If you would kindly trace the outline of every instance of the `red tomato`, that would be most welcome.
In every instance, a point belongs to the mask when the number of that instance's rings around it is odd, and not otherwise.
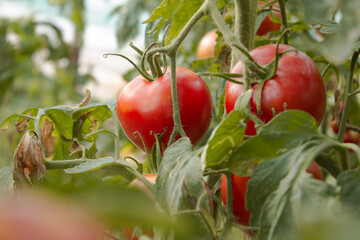
[[[288,53],[280,58],[276,75],[265,83],[263,89],[261,97],[261,106],[262,114],[257,116],[266,123],[272,119],[273,115],[273,109],[277,113],[284,111],[284,109],[296,109],[306,111],[316,119],[319,125],[322,121],[326,108],[326,95],[324,83],[320,73],[312,59],[302,52],[284,44],[280,44],[279,49],[279,53],[291,49],[295,50]],[[251,51],[250,54],[258,64],[265,65],[269,63],[275,58],[276,48],[276,44],[272,44],[259,47]],[[236,100],[243,92],[243,86],[228,81],[226,84],[225,95],[225,103],[227,112],[232,111]],[[256,103],[256,96],[258,84],[253,84],[253,94],[250,103],[251,112],[257,114]],[[243,74],[243,64],[239,61],[233,68],[231,73]],[[253,122],[249,121],[246,131],[247,136],[256,134]],[[242,82],[242,77],[238,81]]]
[[[117,112],[122,127],[125,133],[132,142],[140,148],[144,150],[144,146],[138,133],[142,136],[147,150],[149,152],[156,141],[152,133],[160,134],[167,130],[162,139],[166,146],[174,126],[172,116],[173,112],[172,108],[170,67],[165,74],[152,82],[148,81],[141,75],[135,78],[124,87],[118,96],[117,103]],[[204,80],[188,69],[177,67],[176,72],[178,97],[181,120],[184,131],[194,145],[198,144],[208,129],[211,120],[212,112],[212,101],[210,92]],[[177,138],[181,137],[178,134]]]
[[[323,175],[321,170],[319,166],[316,162],[317,161],[312,161],[310,165],[308,167],[306,171],[307,172],[310,174],[312,174],[314,179],[320,180],[322,181],[323,179]]]
[[[2,196],[0,199],[0,239],[3,240],[75,240],[104,240],[108,238],[101,226],[88,216],[79,210],[72,207],[67,203],[60,202],[59,200],[42,194],[40,196],[32,194],[17,193],[16,196]]]
[[[200,42],[197,49],[197,58],[199,59],[203,59],[214,56],[215,49],[217,36],[216,30],[213,30],[204,35],[200,41]]]
[[[270,32],[277,31],[279,31],[281,27],[281,23],[278,23],[274,22],[271,20],[269,14],[263,21],[260,25],[256,33],[256,35],[263,36]],[[280,19],[281,17],[281,15],[279,11],[275,11],[275,13]],[[262,5],[266,3],[263,2],[259,2],[258,5]],[[279,8],[277,7],[273,7],[273,9],[279,10]],[[278,5],[276,2],[275,5]]]
[[[345,130],[343,141],[345,143],[353,143],[357,145],[360,143],[360,133],[350,130]],[[339,127],[336,122],[335,120],[334,120],[330,122],[330,126],[332,130],[334,133],[338,133],[339,131]],[[351,149],[350,151],[352,151]]]
[[[249,226],[250,214],[250,213],[245,207],[245,199],[247,188],[248,181],[250,180],[250,177],[244,177],[233,175],[232,176],[232,184],[233,206],[233,214],[235,218],[235,222],[241,225],[245,226]],[[226,191],[226,177],[224,174],[222,178],[221,189],[221,193],[223,201],[225,205],[227,204]]]
[[[232,184],[233,206],[233,214],[235,218],[235,223],[248,227],[250,226],[250,212],[246,208],[245,202],[248,182],[250,179],[250,177],[244,177],[232,175]],[[323,180],[321,169],[315,161],[312,161],[307,170],[308,173],[312,174],[314,178],[319,180]],[[225,205],[227,204],[226,189],[226,178],[223,174],[221,185],[221,193],[222,199]],[[245,232],[251,236],[253,236],[250,230]]]

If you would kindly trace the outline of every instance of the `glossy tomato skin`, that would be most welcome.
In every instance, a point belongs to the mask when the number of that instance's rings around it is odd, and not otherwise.
[[[274,22],[271,20],[269,14],[263,21],[260,25],[256,33],[256,35],[263,36],[267,34],[268,33],[275,31],[279,31],[281,27],[281,23],[278,23]],[[280,18],[281,18],[281,15],[279,11],[274,11],[276,15]],[[257,4],[260,5],[258,6],[265,4],[264,2],[261,2]],[[279,8],[277,7],[273,7],[274,9],[279,10]],[[276,2],[275,5],[278,5]]]
[[[326,95],[324,83],[320,73],[312,59],[302,52],[284,44],[280,44],[279,48],[279,52],[281,52],[293,49],[293,51],[286,54],[281,57],[278,63],[278,68],[275,76],[271,79],[265,82],[261,97],[261,106],[262,114],[257,116],[266,123],[272,119],[273,115],[273,108],[277,114],[285,109],[296,109],[308,112],[316,119],[319,125],[322,121],[326,108]],[[275,57],[276,49],[276,45],[272,44],[259,47],[251,51],[250,54],[258,64],[263,65],[269,64]],[[233,110],[236,99],[243,93],[243,86],[238,84],[227,81],[226,85],[225,94],[225,105],[228,113]],[[253,84],[253,96],[250,101],[250,108],[252,112],[256,114],[256,95],[259,84]],[[243,74],[243,66],[242,62],[238,62],[233,68],[231,73]],[[246,135],[253,135],[257,132],[253,127],[253,123],[249,120]],[[242,77],[238,81],[242,82]]]
[[[204,35],[200,41],[197,50],[197,58],[200,59],[204,59],[209,57],[213,57],[215,52],[216,41],[218,34],[217,36],[216,30],[213,30]]]
[[[135,78],[124,87],[119,94],[117,100],[117,113],[122,127],[125,133],[132,142],[144,151],[144,149],[139,133],[143,138],[147,151],[150,151],[155,141],[153,133],[160,134],[167,130],[161,140],[166,144],[168,141],[173,128],[171,88],[170,69],[169,67],[165,74],[152,82],[146,80],[141,75]],[[198,144],[206,132],[210,124],[212,113],[212,101],[210,92],[204,80],[191,71],[181,67],[176,67],[176,73],[178,97],[181,120],[184,131],[194,145]],[[178,134],[177,138],[181,137]]]

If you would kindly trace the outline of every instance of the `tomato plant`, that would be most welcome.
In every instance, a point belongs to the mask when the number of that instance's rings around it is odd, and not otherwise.
[[[141,75],[135,78],[122,89],[117,98],[117,112],[122,128],[130,140],[141,149],[150,151],[155,141],[153,134],[164,134],[160,140],[166,144],[169,139],[174,125],[172,117],[173,112],[171,100],[170,73],[169,68],[166,73],[151,83]],[[198,144],[208,129],[211,120],[212,110],[212,101],[209,89],[206,84],[201,78],[191,71],[177,66],[176,71],[176,75],[181,122],[185,132],[194,145]],[[142,143],[143,138],[144,144]]]
[[[278,64],[277,72],[273,77],[265,82],[261,95],[261,114],[257,114],[259,118],[266,123],[272,119],[274,115],[287,109],[296,109],[308,112],[316,119],[319,125],[322,121],[326,108],[326,96],[324,83],[320,73],[312,59],[300,51],[286,45],[279,45],[279,53],[289,50],[293,50],[280,58]],[[263,65],[269,64],[275,57],[276,51],[276,44],[271,45],[266,45],[255,49],[250,52],[251,55],[258,64]],[[226,82],[225,102],[227,112],[233,111],[236,99],[243,93],[243,85],[231,82]],[[257,113],[256,103],[257,103],[256,97],[258,84],[253,84],[254,91],[250,103],[250,108],[253,113]],[[238,62],[233,68],[231,73],[243,74],[243,66],[242,62]],[[249,120],[247,132],[248,135],[254,135],[255,131],[253,123]],[[241,82],[240,78],[238,81]]]
[[[123,76],[129,82],[111,102],[93,104],[89,91],[79,104],[31,108],[11,115],[0,122],[0,133],[14,125],[22,137],[15,150],[12,164],[0,162],[0,193],[16,191],[20,193],[37,189],[53,191],[75,200],[92,210],[103,222],[108,239],[152,238],[162,240],[187,239],[241,239],[255,238],[261,240],[288,239],[301,240],[313,238],[355,239],[359,236],[360,212],[360,146],[360,119],[357,115],[359,106],[359,60],[360,20],[356,10],[360,8],[359,0],[309,1],[271,1],[235,0],[227,1],[205,0],[181,1],[165,0],[161,2],[137,0],[116,7],[111,14],[122,13],[117,35],[124,36],[122,43],[138,32],[136,28],[141,16],[148,16],[143,48],[132,42],[128,45],[140,55],[139,65],[120,53],[108,53],[103,56],[118,55],[128,60],[135,67]],[[92,222],[85,226],[77,222],[87,222],[87,218],[65,216],[68,210],[51,210],[44,201],[41,211],[27,198],[24,203],[17,199],[4,205],[0,199],[0,217],[0,239],[11,239],[9,229],[22,228],[16,234],[28,234],[27,228],[36,231],[43,228],[48,240],[53,235],[72,240],[71,234],[79,239],[92,237],[82,233],[104,233],[101,226]],[[200,60],[196,49],[203,34],[201,30],[213,29],[206,59]],[[21,34],[19,41],[20,50],[18,55],[21,62],[26,63],[21,53],[28,45]],[[83,12],[75,10],[84,9],[80,2],[70,16],[83,16]],[[7,218],[15,212],[24,221],[12,222]],[[3,69],[0,79],[5,83],[11,74]],[[215,42],[221,43],[221,51],[214,51]],[[12,32],[6,29],[0,24],[0,32]],[[335,126],[328,125],[330,118],[335,120]],[[7,50],[7,34],[3,45]],[[319,30],[321,37],[314,35]]]

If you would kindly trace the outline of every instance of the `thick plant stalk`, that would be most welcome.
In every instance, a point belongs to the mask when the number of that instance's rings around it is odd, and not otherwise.
[[[285,2],[284,0],[280,0],[278,1],[279,3],[281,15],[281,27],[282,31],[283,31],[288,28],[286,13],[285,6]],[[283,41],[284,39],[284,44],[288,44],[288,33],[285,33],[284,37]]]
[[[351,93],[352,89],[353,75],[356,63],[359,56],[359,51],[358,51],[353,54],[350,64],[349,72],[348,73],[346,86],[345,91],[345,95],[344,106],[338,133],[337,140],[337,141],[342,142],[343,140],[346,128],[346,124],[348,116],[349,110],[349,97],[350,99],[349,93]]]

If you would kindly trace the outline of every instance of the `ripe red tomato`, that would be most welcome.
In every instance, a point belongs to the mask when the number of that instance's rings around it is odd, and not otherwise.
[[[278,23],[274,22],[271,20],[269,14],[263,21],[260,25],[256,33],[256,35],[263,36],[267,34],[268,33],[275,31],[279,31],[281,27],[281,23]],[[281,17],[281,15],[279,11],[275,11],[275,13],[280,19]],[[263,2],[259,2],[258,5],[262,5],[266,3]],[[279,10],[279,8],[277,7],[273,7],[274,9]],[[276,2],[275,5],[278,5]]]
[[[214,56],[215,49],[217,36],[216,30],[213,30],[204,35],[200,41],[200,42],[197,49],[197,58],[199,59],[203,59]]]
[[[41,194],[40,196],[32,194],[17,193],[17,196],[2,196],[0,199],[0,239],[5,240],[81,240],[104,240],[108,238],[101,226],[88,216],[82,212],[72,207],[67,203],[60,202],[58,199]]]
[[[233,214],[235,218],[235,223],[248,227],[250,226],[250,211],[246,210],[245,203],[248,182],[250,179],[250,177],[244,177],[232,175],[232,184],[233,206]],[[306,171],[311,174],[312,174],[314,178],[319,180],[323,180],[321,169],[315,161],[312,161]],[[223,174],[221,185],[221,193],[223,202],[226,206],[227,203],[226,192],[226,178]],[[248,235],[253,236],[252,231],[245,231]]]
[[[117,113],[122,127],[125,133],[132,142],[144,151],[144,147],[138,132],[143,138],[147,151],[150,151],[155,141],[155,139],[152,133],[160,134],[167,130],[162,139],[166,146],[174,126],[172,117],[173,111],[172,107],[170,69],[169,67],[165,74],[152,82],[148,81],[141,75],[135,78],[124,87],[119,94],[117,100]],[[204,80],[191,71],[181,67],[176,67],[176,73],[179,107],[182,125],[186,134],[190,139],[193,145],[198,144],[208,129],[211,120],[212,112],[212,101],[210,92]]]
[[[280,44],[279,49],[279,53],[290,49],[294,49],[294,51],[287,53],[279,59],[276,75],[265,83],[263,89],[261,97],[261,106],[262,114],[257,116],[266,123],[272,119],[273,115],[273,109],[277,113],[284,111],[284,109],[296,109],[308,112],[316,119],[319,125],[322,121],[326,108],[326,95],[324,83],[320,73],[312,59],[302,52],[287,45]],[[265,65],[269,63],[275,58],[276,48],[276,44],[272,44],[259,47],[251,51],[250,54],[258,64]],[[232,111],[236,100],[243,92],[243,85],[234,83],[228,81],[226,84],[225,95],[225,103],[227,112]],[[256,102],[256,96],[258,84],[253,84],[253,96],[250,101],[250,108],[253,113],[257,113]],[[231,73],[243,74],[243,64],[239,61],[233,68]],[[255,135],[254,123],[248,120],[248,125],[245,133],[248,135]],[[237,80],[241,82],[242,78]]]

